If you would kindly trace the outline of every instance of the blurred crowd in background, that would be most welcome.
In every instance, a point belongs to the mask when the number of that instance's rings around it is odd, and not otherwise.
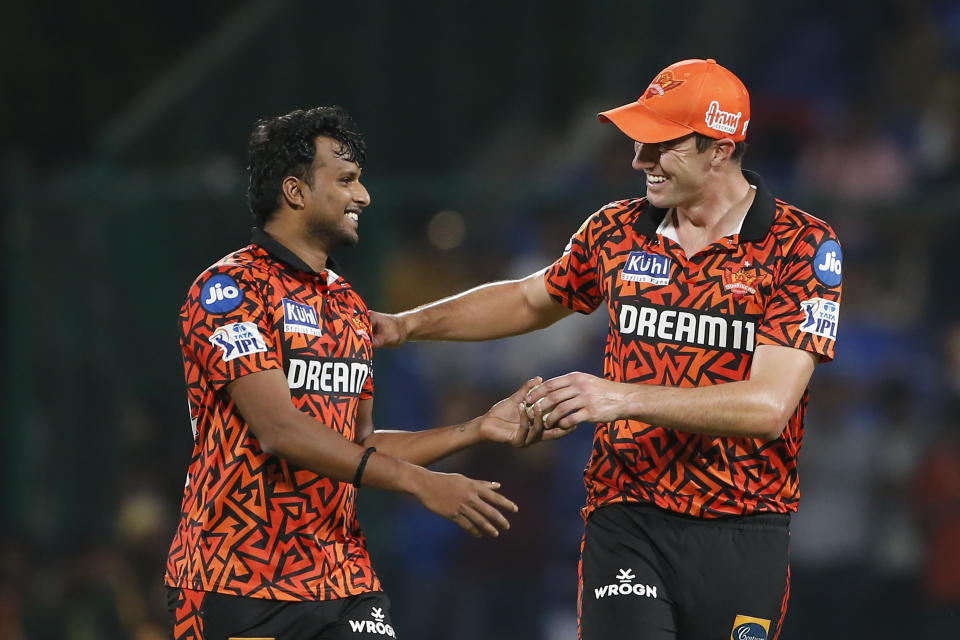
[[[183,294],[199,270],[246,241],[244,143],[254,118],[314,104],[343,103],[367,134],[371,156],[364,180],[374,199],[360,219],[361,245],[337,258],[373,309],[399,311],[487,281],[525,275],[555,260],[582,219],[610,200],[642,195],[642,180],[631,170],[632,144],[593,114],[636,98],[659,69],[684,57],[714,57],[737,73],[751,90],[753,115],[744,167],[759,172],[777,196],[832,223],[844,245],[844,292],[836,360],[815,371],[800,463],[801,503],[793,522],[791,602],[783,639],[953,637],[960,626],[960,67],[960,5],[951,1],[812,3],[792,8],[680,1],[694,20],[598,1],[591,8],[543,1],[478,9],[470,25],[426,28],[458,15],[451,5],[404,10],[379,1],[375,20],[361,8],[317,8],[306,2],[281,1],[279,14],[254,1],[234,13],[193,15],[196,43],[166,49],[169,71],[155,82],[128,83],[116,117],[57,156],[55,142],[7,136],[3,159],[5,340],[3,509],[0,527],[0,636],[13,640],[167,637],[162,569],[176,520],[191,445],[174,322]],[[506,536],[478,541],[404,497],[363,491],[359,513],[402,639],[564,640],[576,637],[576,566],[582,529],[583,477],[593,430],[585,423],[566,439],[521,450],[481,445],[436,466],[502,482],[503,492],[521,506]],[[536,334],[483,344],[413,344],[375,354],[376,424],[391,429],[453,424],[479,414],[534,375],[549,377],[577,369],[599,374],[606,324],[598,314],[572,317]],[[316,45],[318,56],[300,55],[290,63],[314,75],[303,84],[263,52],[263,41],[284,43],[287,53]],[[296,10],[304,31],[282,32],[280,14]],[[142,99],[184,95],[153,114]],[[444,76],[455,66],[472,65],[458,78]],[[346,56],[353,42],[369,52]],[[436,56],[440,39],[451,55]]]

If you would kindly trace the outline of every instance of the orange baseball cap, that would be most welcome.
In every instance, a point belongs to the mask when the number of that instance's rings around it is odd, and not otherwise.
[[[633,140],[644,143],[657,143],[681,137],[696,132],[715,139],[728,137],[737,142],[744,141],[750,118],[749,94],[742,82],[730,71],[712,59],[689,59],[672,64],[658,74],[637,101],[598,114],[600,121],[611,122]]]

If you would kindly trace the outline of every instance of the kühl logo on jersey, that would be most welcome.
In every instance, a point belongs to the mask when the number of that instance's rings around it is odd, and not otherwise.
[[[632,584],[636,576],[630,568],[620,569],[616,577],[620,584],[610,584],[594,589],[596,600],[606,597],[636,595],[657,598],[657,587],[655,586],[640,584]]]
[[[621,272],[621,278],[625,281],[647,283],[662,286],[669,284],[672,263],[672,259],[666,256],[641,251],[630,253]]]
[[[321,331],[318,313],[313,306],[295,301],[287,298],[283,298],[282,303],[284,315],[284,331],[288,333],[298,333],[316,336],[321,336]]]

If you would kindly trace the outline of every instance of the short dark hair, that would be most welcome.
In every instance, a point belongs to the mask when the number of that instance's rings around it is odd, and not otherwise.
[[[344,159],[355,163],[362,168],[366,158],[366,143],[346,112],[339,105],[292,111],[286,115],[257,120],[250,136],[248,150],[249,185],[247,194],[249,206],[258,227],[263,227],[279,206],[281,184],[285,177],[292,175],[310,184],[312,166],[316,153],[315,140],[322,135],[337,141],[342,146],[337,154]]]
[[[704,135],[700,133],[693,133],[694,136],[698,153],[702,153],[708,149],[711,143],[715,141],[715,139]],[[742,160],[748,148],[748,144],[742,141],[735,143],[734,151],[731,154],[730,159],[739,162]]]

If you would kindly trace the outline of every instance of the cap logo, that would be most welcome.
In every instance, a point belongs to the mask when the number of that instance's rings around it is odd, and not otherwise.
[[[705,123],[708,128],[723,132],[729,134],[735,134],[737,131],[742,112],[733,113],[721,110],[718,101],[714,100],[709,105],[708,109],[705,114]]]
[[[683,84],[684,80],[675,80],[672,71],[663,71],[658,75],[648,87],[643,97],[644,99],[656,96],[662,96],[665,92],[676,88]]]

